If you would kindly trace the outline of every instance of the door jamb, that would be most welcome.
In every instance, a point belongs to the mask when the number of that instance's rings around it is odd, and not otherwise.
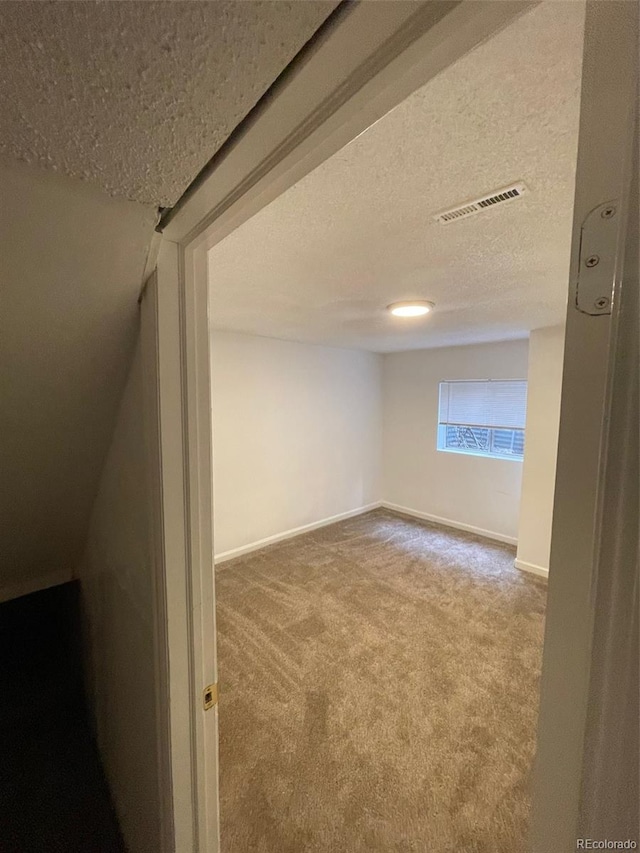
[[[604,513],[602,501],[607,463],[611,404],[611,383],[616,355],[617,294],[621,286],[626,231],[638,65],[637,48],[638,9],[636,3],[588,1],[586,5],[585,38],[573,230],[563,370],[562,397],[542,676],[531,839],[534,853],[574,850],[580,833],[580,808],[585,767],[585,742],[591,666],[594,650],[594,627],[598,602],[596,593]],[[603,294],[613,305],[608,314],[586,313],[578,298],[578,283],[588,264],[581,245],[583,224],[592,211],[600,222],[597,209],[611,203],[617,220],[617,242],[614,268]]]

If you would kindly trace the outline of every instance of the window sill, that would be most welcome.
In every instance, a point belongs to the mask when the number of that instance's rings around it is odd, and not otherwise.
[[[501,455],[463,449],[445,448],[437,447],[437,452],[442,452],[479,458],[522,463],[524,458],[520,456]]]

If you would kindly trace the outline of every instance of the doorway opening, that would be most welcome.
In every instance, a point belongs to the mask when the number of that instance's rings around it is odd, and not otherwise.
[[[553,509],[579,125],[584,5],[546,3],[531,9],[437,75],[213,246],[208,253],[218,662],[220,683],[220,791],[222,846],[234,853],[265,844],[267,849],[395,850],[414,843],[438,852],[486,842],[494,851],[525,851],[527,843]]]
[[[217,162],[184,202],[165,219],[157,273],[160,327],[165,321],[172,349],[165,356],[172,381],[160,378],[160,397],[174,426],[173,410],[182,412],[176,433],[181,443],[163,445],[162,460],[171,462],[171,476],[162,475],[164,497],[179,493],[166,487],[177,484],[187,498],[180,511],[184,520],[186,590],[174,587],[185,607],[190,634],[185,659],[190,686],[190,763],[195,805],[183,813],[194,820],[199,849],[217,850],[218,817],[211,806],[217,782],[217,715],[198,705],[199,690],[209,696],[217,681],[212,506],[213,486],[210,365],[213,307],[209,305],[208,269],[217,248],[264,216],[295,185],[313,178],[320,167],[368,138],[405,99],[506,28],[538,11],[532,5],[460,3],[454,7],[427,3],[409,13],[405,4],[386,4],[380,14],[412,17],[389,25],[367,11],[368,3],[352,7],[335,30],[324,37]],[[621,303],[600,296],[583,309],[581,235],[591,213],[604,205],[623,214],[615,225],[619,248],[624,245],[629,178],[630,122],[635,57],[631,45],[636,20],[629,4],[607,4],[608,27],[597,24],[605,6],[588,3],[581,101],[571,245],[564,282],[566,321],[564,358],[559,367],[552,354],[562,347],[562,323],[541,327],[555,332],[539,342],[539,379],[561,382],[562,412],[559,442],[553,435],[544,464],[529,467],[546,482],[558,445],[558,472],[555,490],[543,490],[553,506],[553,530],[532,827],[533,849],[569,849],[579,834],[586,762],[585,727],[595,624],[591,593],[601,556],[600,541],[607,508],[601,500],[605,463],[617,453],[602,425],[611,406],[611,377],[616,367],[613,345]],[[522,430],[521,424],[496,422],[493,411],[478,423],[441,421],[440,383],[504,381],[517,384],[526,378],[509,370],[507,375],[438,376],[432,428],[422,422],[406,443],[410,455],[409,477],[430,428],[438,460],[461,458],[460,463],[518,465],[518,461],[437,448],[436,435],[443,425],[489,430]],[[507,196],[504,185],[479,188],[473,198],[452,198],[433,214],[442,228],[459,228],[485,216],[526,209],[530,187],[519,197]],[[253,547],[288,534],[271,548],[295,548],[296,527],[225,549],[220,573],[233,570],[233,558],[253,560],[266,557]],[[462,533],[486,536],[488,528],[465,530],[449,516],[417,510],[400,520],[425,528],[428,522]],[[515,579],[543,590],[543,564],[521,558]],[[287,345],[362,352],[354,343],[304,340],[289,331]],[[621,268],[614,251],[598,274],[607,273],[598,286],[621,288]],[[467,218],[446,215],[494,197],[503,205]],[[430,320],[438,319],[438,302],[426,294],[393,294],[391,301],[437,302]],[[302,618],[298,627],[311,638],[323,634],[323,625]],[[273,332],[235,329],[221,333],[273,340]],[[363,16],[378,38],[377,47],[361,37]],[[533,434],[526,416],[524,443],[525,469]],[[292,348],[286,366],[293,374],[303,363]],[[382,447],[385,434],[384,375],[380,398]],[[273,366],[266,357],[251,375],[252,382]],[[375,508],[397,520],[403,504]],[[283,470],[294,469],[299,456],[280,455]],[[406,353],[370,351],[384,363]],[[331,533],[329,524],[308,532],[319,540]],[[495,342],[466,340],[465,347],[493,346]],[[621,59],[617,64],[607,62],[613,43]],[[463,346],[426,346],[431,359],[436,351]],[[333,527],[342,547],[351,536]],[[501,246],[497,240],[481,247],[487,254]],[[340,523],[353,526],[366,516],[358,515]],[[264,444],[264,456],[276,447],[272,439]],[[494,536],[493,548],[512,546]],[[580,378],[587,367],[591,380],[587,387]],[[253,791],[264,815],[272,813]],[[245,618],[246,634],[260,645]],[[418,395],[414,393],[405,409],[410,413]],[[325,465],[327,477],[341,469]],[[543,536],[539,554],[549,553]],[[513,333],[509,345],[523,344]],[[309,402],[309,384],[300,397]],[[181,317],[178,333],[172,320]],[[260,576],[259,583],[278,585]],[[223,679],[218,693],[224,703]],[[549,391],[545,380],[538,390]]]

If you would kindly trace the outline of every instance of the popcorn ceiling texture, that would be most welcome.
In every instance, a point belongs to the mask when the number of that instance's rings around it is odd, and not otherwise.
[[[157,207],[174,203],[199,170],[335,6],[335,2],[0,2],[0,183],[4,204],[0,208],[0,326],[1,400],[0,481],[11,485],[2,496],[0,535],[0,596],[10,597],[68,577],[77,566],[138,330],[138,299],[148,247],[157,219]]]
[[[0,2],[0,157],[13,158],[99,184],[109,194],[160,206],[173,206],[187,186],[337,4],[337,0],[253,2]]]
[[[221,242],[211,252],[213,315],[217,328],[319,344],[362,348],[382,352],[526,337],[530,329],[563,323],[566,310],[579,116],[584,4],[550,1],[534,8],[431,81]],[[513,203],[489,209],[480,215],[442,227],[431,218],[437,212],[521,179],[531,192]],[[408,322],[391,318],[384,308],[392,301],[417,298],[434,300],[437,310],[426,319]]]

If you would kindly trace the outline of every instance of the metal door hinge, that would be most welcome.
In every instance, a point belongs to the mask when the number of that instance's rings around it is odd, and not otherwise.
[[[216,682],[205,687],[203,691],[203,705],[205,711],[215,706],[218,702],[218,685]]]
[[[611,314],[614,296],[620,203],[615,200],[600,205],[589,213],[582,224],[581,233],[579,267],[576,291],[576,306],[579,311],[591,315],[604,315]]]

